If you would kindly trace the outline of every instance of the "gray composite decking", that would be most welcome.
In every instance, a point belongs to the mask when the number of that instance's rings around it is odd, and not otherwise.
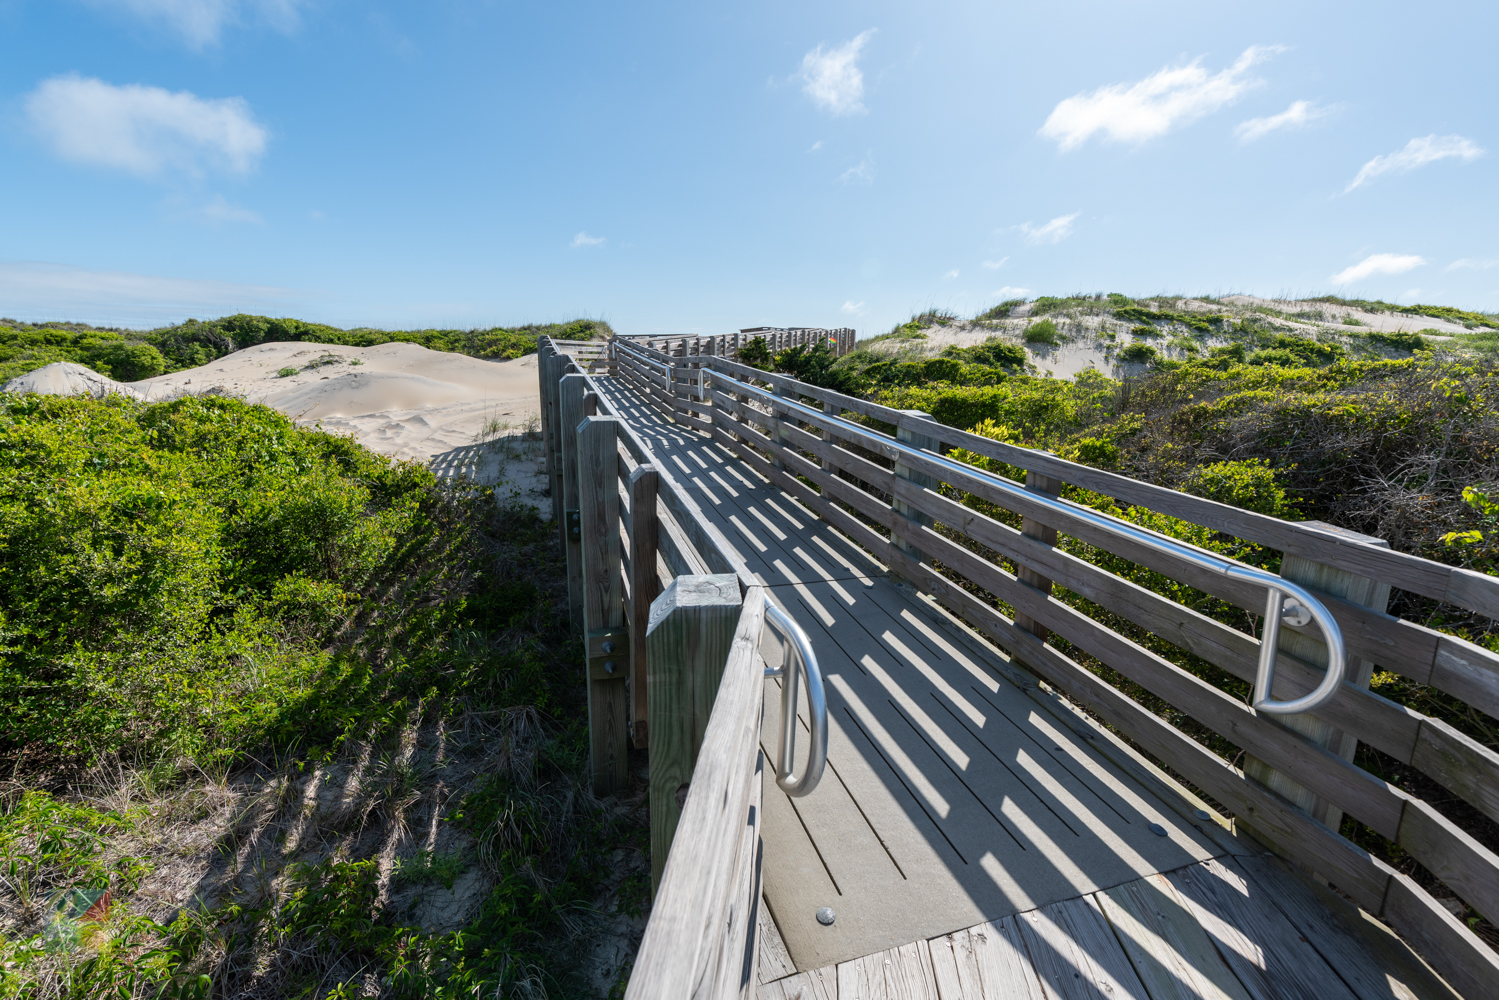
[[[623,383],[599,377],[601,389],[729,540],[745,563],[810,636],[825,680],[830,729],[827,771],[813,794],[793,800],[777,789],[772,768],[780,725],[779,688],[766,685],[763,892],[760,996],[777,998],[1046,997],[1086,1000],[1304,997],[1308,1000],[1451,997],[1403,947],[1380,947],[1348,916],[1310,927],[1328,901],[1301,898],[1314,889],[1259,856],[1209,821],[1193,823],[1091,747],[1087,731],[1052,713],[1007,679],[1001,656],[887,574],[885,567],[761,477],[728,450],[690,430],[666,422]],[[769,631],[760,649],[770,665],[779,663],[779,644]],[[1310,943],[1314,932],[1343,950],[1329,957]],[[837,912],[831,927],[816,921],[820,906]],[[1294,922],[1286,900],[1302,899],[1301,923]]]

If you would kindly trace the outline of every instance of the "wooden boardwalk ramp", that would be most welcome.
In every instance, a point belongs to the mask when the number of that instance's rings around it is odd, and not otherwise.
[[[1408,994],[1381,975],[1353,971],[1365,992],[1351,991],[1272,898],[1294,892],[1306,913],[1322,908],[1309,886],[1222,830],[1210,815],[1180,814],[1135,773],[1127,773],[1095,749],[1104,732],[1084,717],[1033,697],[1035,682],[1017,674],[1001,654],[887,573],[888,569],[716,442],[666,421],[630,388],[603,378],[599,384],[676,474],[770,594],[811,636],[827,686],[830,733],[827,775],[813,794],[796,800],[779,791],[766,767],[759,997],[860,1000],[1056,997],[1060,1000],[1201,997],[1331,1000],[1450,996],[1417,961],[1393,964]],[[1347,968],[1373,970],[1387,965],[1367,941],[1344,929],[1338,937]],[[765,692],[764,751],[770,762],[781,723],[778,681]],[[779,666],[780,644],[770,635],[760,645],[768,665]],[[824,906],[835,911],[832,925],[816,919]]]
[[[1316,523],[1291,523],[1175,492],[739,364],[733,356],[756,338],[773,350],[852,347],[852,332],[792,328],[699,338],[622,338],[603,344],[542,340],[539,367],[549,472],[567,561],[572,623],[586,644],[590,753],[596,795],[629,788],[628,747],[648,748],[654,901],[625,998],[1161,1000],[1438,1000],[1499,998],[1499,956],[1471,927],[1499,913],[1499,857],[1444,811],[1354,764],[1361,743],[1424,773],[1459,803],[1499,820],[1499,753],[1457,729],[1371,692],[1373,671],[1391,671],[1499,718],[1499,654],[1386,612],[1392,586],[1499,620],[1499,580],[1395,552],[1377,540]],[[1069,485],[1283,554],[1275,575],[1065,499]],[[1346,814],[1425,869],[1421,885],[1344,835]],[[1197,611],[1203,593],[1245,611],[1237,627]],[[1231,762],[1194,738],[1174,715],[1238,748]],[[794,677],[804,685],[788,727],[781,697]],[[787,731],[800,741],[791,764],[782,762]]]

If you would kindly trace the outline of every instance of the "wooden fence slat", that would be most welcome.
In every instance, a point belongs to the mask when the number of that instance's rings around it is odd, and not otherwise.
[[[764,626],[765,589],[757,585],[747,590],[713,709],[692,776],[692,786],[678,822],[674,847],[666,864],[625,995],[627,1000],[655,1000],[693,997],[718,958],[730,895],[729,887],[739,884],[740,865],[754,862],[738,855],[752,798],[763,707],[763,667],[757,672],[759,639]]]
[[[618,443],[617,417],[586,417],[577,431],[577,452],[585,635],[589,650],[587,674],[591,769],[595,795],[605,795],[622,791],[628,786],[628,711],[626,683],[629,648],[624,619],[617,463]],[[601,642],[603,647],[595,655],[594,648]]]
[[[588,389],[588,378],[581,374],[568,374],[560,379],[559,406],[563,493],[560,519],[566,545],[568,590],[571,628],[578,633],[585,631],[582,553],[582,540],[579,505],[578,462],[578,427],[583,419],[583,398]]]
[[[641,464],[629,474],[628,483],[631,498],[632,522],[630,527],[631,555],[630,579],[632,604],[628,621],[631,648],[630,655],[631,730],[633,746],[644,749],[649,744],[648,657],[647,637],[651,606],[658,595],[657,561],[659,556],[657,501],[659,478],[653,465]]]

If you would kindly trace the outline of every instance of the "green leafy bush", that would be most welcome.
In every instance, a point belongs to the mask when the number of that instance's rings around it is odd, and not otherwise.
[[[1268,460],[1256,458],[1238,461],[1224,461],[1197,466],[1185,478],[1181,487],[1190,493],[1236,507],[1280,518],[1294,518],[1296,513]]]
[[[1061,337],[1055,322],[1049,319],[1042,319],[1028,326],[1025,331],[1024,338],[1027,343],[1042,343],[1050,345],[1058,345],[1061,341]]]
[[[1427,333],[1436,333],[1437,331],[1428,329],[1420,332],[1400,331],[1389,332],[1375,331],[1369,333],[1366,338],[1371,342],[1396,349],[1411,352],[1428,349],[1431,345],[1422,334]]]
[[[1161,356],[1158,350],[1152,345],[1136,342],[1128,345],[1119,351],[1119,358],[1125,362],[1137,364],[1149,364],[1158,361]]]

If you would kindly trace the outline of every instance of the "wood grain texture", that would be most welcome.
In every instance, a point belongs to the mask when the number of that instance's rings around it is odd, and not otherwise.
[[[1164,874],[1156,874],[1095,894],[1095,898],[1152,1000],[1250,1000],[1247,991],[1219,955],[1208,936]]]
[[[836,967],[829,967],[789,976],[760,986],[757,995],[760,1000],[839,1000]]]
[[[764,625],[764,592],[758,586],[747,592],[693,778],[693,786],[678,822],[678,838],[663,872],[626,992],[627,1000],[704,997],[703,983],[712,983],[724,951],[723,932],[739,881],[739,848],[757,784],[763,676],[756,671],[757,648]],[[732,955],[736,965],[741,951]]]
[[[1224,860],[1225,867],[1238,869],[1274,903],[1361,1000],[1457,1000],[1456,994],[1426,967],[1405,942],[1331,890],[1290,869],[1284,862],[1267,855]]]
[[[618,447],[618,420],[613,417],[586,416],[577,429],[577,472],[585,635],[625,628],[619,516]],[[603,796],[625,790],[628,784],[628,754],[629,732],[626,678],[628,654],[621,639],[617,653],[588,656],[588,687],[590,758],[594,794]],[[611,675],[604,666],[609,663],[618,664]]]
[[[1039,547],[1051,548],[1056,545],[1058,538],[1058,529],[1039,519],[1027,517],[1023,519],[1021,533],[1024,537],[1035,540]],[[1052,593],[1053,581],[1046,573],[1023,563],[1017,563],[1016,575],[1020,582],[1048,595]],[[1032,471],[1027,474],[1026,487],[1029,491],[1052,497],[1060,493],[1063,484],[1060,480]],[[1038,638],[1045,639],[1047,635],[1046,625],[1027,616],[1017,614],[1016,624],[1033,632]],[[936,450],[936,442],[928,448]]]
[[[1475,936],[1445,908],[1407,876],[1397,873],[1392,879],[1380,917],[1415,947],[1431,966],[1467,1000],[1492,1000],[1499,995],[1499,954]]]
[[[648,631],[650,607],[658,595],[659,579],[657,569],[659,554],[657,506],[658,475],[653,465],[641,464],[629,473],[628,486],[631,498],[632,519],[629,527],[631,556],[630,577],[631,604],[628,624],[630,635],[631,731],[633,746],[644,749],[649,743]]]
[[[774,920],[769,908],[762,899],[758,912],[760,946],[758,966],[758,981],[762,984],[785,978],[796,973],[795,965]]]
[[[940,1000],[1047,1000],[1039,976],[1026,953],[1018,925],[1018,916],[982,924],[931,940],[929,944]]]
[[[677,803],[689,787],[742,608],[737,579],[730,575],[678,576],[651,605],[647,636],[648,689],[652,713],[650,779],[650,803],[653,887],[659,887],[674,840],[682,807]]]
[[[576,374],[563,376],[559,390],[559,410],[561,425],[563,500],[559,517],[567,547],[567,573],[570,619],[573,631],[581,634],[586,628],[584,610],[584,585],[581,538],[573,537],[567,522],[567,512],[579,510],[577,468],[577,429],[583,418],[583,398],[588,390],[587,376]]]
[[[837,965],[839,1000],[939,1000],[928,942],[924,940]]]
[[[1082,897],[1023,913],[1016,918],[1025,945],[1040,980],[1050,995],[1058,1000],[1152,1000],[1092,897]]]
[[[1254,1000],[1357,1000],[1350,989],[1268,897],[1267,889],[1247,879],[1244,873],[1214,859],[1170,874],[1170,881],[1202,927],[1208,932],[1226,964],[1231,968]]]

